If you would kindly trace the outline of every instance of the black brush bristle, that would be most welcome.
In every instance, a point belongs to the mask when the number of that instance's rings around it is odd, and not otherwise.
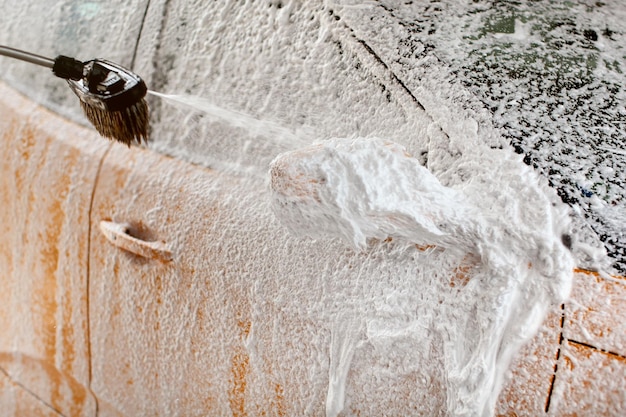
[[[136,144],[147,143],[148,136],[149,116],[149,108],[144,98],[122,110],[112,111],[94,106],[81,100],[81,106],[87,118],[99,133],[104,137],[115,140],[128,146],[134,143]]]

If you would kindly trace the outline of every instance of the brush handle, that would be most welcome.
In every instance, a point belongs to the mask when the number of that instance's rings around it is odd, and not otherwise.
[[[12,48],[0,45],[0,55],[2,55],[13,58],[32,63],[38,65],[50,68],[54,66],[55,60],[41,56]]]
[[[23,51],[13,48],[0,45],[0,55],[2,55],[17,59],[45,67],[51,68],[54,74],[59,77],[65,79],[80,80],[83,76],[84,64],[76,59],[64,56],[59,56],[54,60],[49,58]]]

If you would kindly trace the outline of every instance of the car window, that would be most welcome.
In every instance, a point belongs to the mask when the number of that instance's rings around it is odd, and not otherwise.
[[[149,13],[144,26],[149,29],[162,24],[160,33],[141,37],[136,69],[147,78],[149,89],[175,96],[173,100],[150,98],[152,113],[152,148],[206,166],[225,168],[265,175],[269,161],[279,153],[306,145],[315,140],[333,137],[370,136],[393,136],[407,144],[419,155],[422,149],[427,125],[419,108],[406,97],[399,97],[390,92],[382,79],[376,78],[364,60],[373,60],[358,44],[343,42],[350,37],[350,29],[336,21],[321,3],[297,2],[227,3],[207,2],[200,9],[192,1],[169,1],[162,13]]]
[[[402,7],[383,7],[383,1],[375,12],[351,9],[350,25],[363,37],[374,27],[396,25],[397,48],[389,48],[390,39],[383,44],[370,33],[368,37],[386,62],[395,63],[400,79],[412,80],[411,72],[427,57],[435,56],[448,67],[450,74],[488,110],[490,121],[525,162],[546,178],[561,200],[573,208],[580,220],[576,228],[577,239],[592,241],[597,237],[613,261],[613,267],[622,275],[626,270],[626,177],[622,168],[626,163],[624,140],[626,117],[626,25],[626,9],[621,1],[586,2],[580,1],[491,2],[476,1],[460,6],[457,2],[443,1],[436,4],[413,2]]]

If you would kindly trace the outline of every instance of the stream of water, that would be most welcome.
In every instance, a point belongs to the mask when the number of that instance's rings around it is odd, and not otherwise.
[[[262,137],[273,141],[290,149],[293,149],[304,146],[310,143],[312,136],[311,132],[303,131],[294,132],[278,123],[267,120],[262,120],[249,114],[239,111],[231,110],[216,104],[208,98],[188,95],[169,94],[165,94],[149,90],[148,93],[154,96],[162,99],[169,104],[181,106],[196,110],[217,121],[225,122],[231,126],[245,130],[253,137]]]

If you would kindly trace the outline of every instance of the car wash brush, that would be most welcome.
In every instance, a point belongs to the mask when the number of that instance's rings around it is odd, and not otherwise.
[[[50,68],[55,75],[66,80],[74,93],[79,97],[81,106],[87,118],[101,135],[125,144],[129,146],[133,143],[147,142],[147,138],[149,123],[149,111],[145,98],[147,87],[141,78],[129,70],[109,61],[98,59],[82,62],[70,57],[62,56],[52,59],[33,54],[12,48],[0,46],[0,55],[18,59],[38,65]]]

